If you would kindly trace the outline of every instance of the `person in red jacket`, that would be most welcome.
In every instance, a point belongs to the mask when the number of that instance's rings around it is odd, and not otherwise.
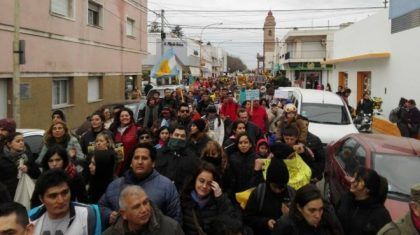
[[[123,152],[116,150],[119,156],[115,171],[115,174],[119,176],[123,173],[126,162],[129,161],[129,157],[131,153],[132,153],[137,142],[137,135],[138,127],[134,121],[133,112],[128,108],[122,108],[115,116],[119,118],[114,119],[114,123],[112,124],[110,129],[114,135],[114,141],[118,150],[119,145],[123,145]]]
[[[254,100],[253,102],[253,106],[250,110],[246,110],[250,112],[250,120],[254,123],[262,130],[263,134],[266,134],[268,130],[268,116],[266,110],[263,106],[260,105],[258,100]]]
[[[227,96],[228,97],[223,100],[223,103],[220,110],[220,116],[224,119],[228,118],[233,122],[237,120],[237,111],[239,107],[239,106],[233,99],[233,94],[232,92],[228,92]]]

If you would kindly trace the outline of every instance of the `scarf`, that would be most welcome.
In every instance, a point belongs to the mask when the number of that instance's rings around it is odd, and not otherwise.
[[[417,217],[411,210],[411,216],[414,227],[418,230],[416,231],[420,231],[420,217]]]
[[[17,166],[19,166],[19,159],[23,158],[24,159],[24,163],[26,163],[28,159],[25,153],[25,151],[15,152],[10,151],[10,150],[6,145],[3,150],[3,152],[4,156],[8,158],[13,161],[16,165]]]
[[[195,190],[192,190],[191,192],[191,196],[194,202],[195,201],[197,203],[200,209],[204,208],[208,202],[210,197],[208,196],[204,198],[200,198],[197,194]]]
[[[70,179],[74,179],[77,174],[77,170],[76,166],[72,163],[69,163],[65,170],[68,175]]]

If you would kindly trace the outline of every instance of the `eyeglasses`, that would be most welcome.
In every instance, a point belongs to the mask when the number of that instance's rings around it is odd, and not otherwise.
[[[190,111],[188,110],[180,110],[181,113],[188,113]]]
[[[140,139],[150,139],[150,136],[146,135],[142,135],[141,137],[140,135]]]

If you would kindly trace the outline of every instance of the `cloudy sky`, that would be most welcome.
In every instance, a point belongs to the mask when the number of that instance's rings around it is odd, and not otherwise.
[[[347,8],[370,7],[379,7],[384,5],[382,0],[217,0],[205,1],[197,0],[193,1],[189,0],[148,0],[148,9],[159,11],[164,8],[166,21],[169,26],[180,25],[183,29],[185,37],[199,39],[203,28],[207,25],[212,24],[223,23],[222,25],[212,26],[205,29],[202,35],[204,42],[210,41],[213,45],[217,45],[224,48],[229,54],[239,57],[251,69],[256,68],[256,57],[257,53],[262,53],[262,49],[263,33],[262,29],[268,10],[274,10],[273,14],[276,20],[276,36],[280,39],[288,32],[290,27],[332,26],[347,22],[355,22],[367,17],[375,13],[377,9],[330,10],[310,10],[314,9]],[[160,19],[153,13],[149,11],[148,16],[148,23],[155,21],[160,22]]]

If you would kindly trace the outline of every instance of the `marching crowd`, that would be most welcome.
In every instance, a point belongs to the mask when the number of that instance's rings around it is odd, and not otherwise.
[[[407,216],[393,223],[384,203],[387,193],[386,179],[373,170],[360,166],[355,171],[350,188],[335,207],[324,199],[319,189],[325,166],[325,150],[319,138],[308,131],[309,120],[305,117],[298,115],[296,107],[286,99],[275,99],[270,92],[260,94],[259,100],[247,100],[241,97],[241,87],[236,87],[232,81],[209,80],[202,83],[196,81],[187,92],[166,90],[163,98],[159,98],[159,93],[147,96],[147,104],[140,117],[135,117],[131,109],[121,106],[96,111],[90,116],[88,128],[78,130],[76,135],[69,129],[64,113],[60,110],[53,111],[51,118],[51,124],[45,133],[43,146],[38,156],[34,156],[12,119],[0,119],[0,234],[40,234],[44,235],[81,234],[274,234],[420,234],[420,185],[413,186]],[[34,187],[31,191],[24,185],[34,183]]]

